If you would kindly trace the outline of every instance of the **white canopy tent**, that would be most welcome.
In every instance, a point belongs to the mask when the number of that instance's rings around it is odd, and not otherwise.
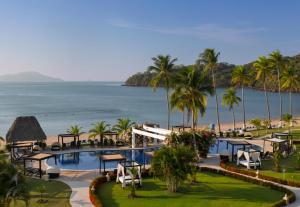
[[[138,129],[134,128],[132,128],[132,148],[135,148],[136,146],[136,134],[141,135],[144,137],[143,144],[144,147],[146,147],[146,139],[144,138],[148,137],[152,138],[157,141],[157,140],[161,140],[164,141],[168,135],[169,135],[173,132],[170,130],[169,130],[161,128],[155,128],[144,125],[143,126],[143,130]]]

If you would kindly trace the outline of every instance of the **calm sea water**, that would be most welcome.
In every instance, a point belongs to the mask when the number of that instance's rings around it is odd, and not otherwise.
[[[120,85],[123,83],[109,82],[63,82],[61,83],[0,83],[0,135],[4,136],[13,121],[17,116],[32,115],[37,117],[46,134],[51,135],[55,135],[59,133],[64,133],[70,125],[76,124],[82,126],[84,131],[88,131],[92,124],[100,120],[104,120],[113,125],[121,117],[127,117],[134,121],[139,123],[148,122],[154,122],[159,123],[162,127],[166,126],[167,110],[164,90],[159,89],[154,92],[150,88],[138,87],[125,87]],[[246,90],[245,94],[247,114],[247,118],[261,117],[265,117],[265,105],[263,91]],[[216,123],[214,96],[208,98],[208,107],[204,117],[199,119],[200,124]],[[272,117],[275,118],[279,116],[278,105],[278,95],[275,93],[270,93],[270,100]],[[221,122],[232,122],[232,114],[225,107],[221,106],[220,110]],[[294,110],[295,114],[300,115],[300,104],[300,94],[293,94]],[[181,124],[182,117],[181,114],[175,111],[172,115],[172,125]],[[283,102],[284,111],[288,112],[288,94],[284,94]],[[241,106],[236,109],[237,113],[237,120],[242,120]],[[221,95],[225,89],[218,89],[218,94]]]

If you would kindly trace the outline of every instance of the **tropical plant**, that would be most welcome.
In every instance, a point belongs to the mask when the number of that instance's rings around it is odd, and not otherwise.
[[[81,127],[78,125],[74,125],[70,126],[70,127],[67,131],[67,133],[69,133],[77,136],[80,135],[82,127]]]
[[[251,124],[256,127],[257,135],[258,137],[259,135],[259,130],[261,129],[262,125],[262,120],[259,118],[255,118],[253,119],[252,119],[248,122]]]
[[[174,90],[171,96],[171,103],[180,103],[187,108],[191,112],[192,116],[192,128],[195,129],[197,122],[199,112],[203,116],[206,110],[207,104],[207,95],[213,95],[214,91],[211,84],[211,80],[206,73],[198,69],[194,66],[190,66],[178,72],[176,76],[176,85]]]
[[[198,151],[200,155],[200,156],[205,158],[207,155],[211,146],[215,143],[215,139],[212,133],[207,131],[206,131],[195,130],[191,132],[189,131],[184,131],[176,133],[171,133],[168,137],[168,144],[171,146],[176,147],[180,145],[189,146],[193,149],[194,143],[194,138],[196,142],[197,153]]]
[[[288,114],[283,114],[283,118],[282,119],[286,124],[288,128],[289,134],[291,130],[290,131],[292,124],[296,122],[293,118],[292,114],[286,113]]]
[[[38,186],[37,190],[40,194],[40,199],[37,201],[40,203],[45,203],[48,201],[43,199],[44,197],[44,193],[46,192],[46,188],[45,185],[42,184]]]
[[[207,95],[213,95],[214,91],[211,85],[211,80],[206,73],[198,69],[194,66],[192,66],[180,71],[177,75],[176,80],[177,84],[171,96],[172,102],[176,103],[180,102],[191,112],[192,116],[192,130],[195,130],[198,118],[199,111],[202,117],[205,112],[207,105]],[[197,153],[197,148],[196,144],[195,135],[194,137],[194,147]]]
[[[266,133],[267,134],[268,134],[268,130],[270,125],[271,125],[270,121],[268,119],[264,119],[263,121],[262,119],[262,128],[265,129]]]
[[[20,200],[24,201],[25,205],[28,206],[29,202],[29,196],[30,198],[29,192],[28,185],[25,178],[17,169],[14,165],[5,161],[1,161],[0,164],[0,187],[1,185],[0,192],[0,206],[9,206],[12,201],[16,202],[16,200]]]
[[[138,173],[138,168],[134,167],[130,167],[132,168],[128,168],[128,170],[131,175],[131,189],[129,197],[133,199],[136,197],[136,192],[135,179]]]
[[[296,154],[296,164],[299,170],[300,168],[300,153],[299,150]]]
[[[293,112],[292,107],[292,91],[293,89],[297,89],[300,85],[300,82],[299,71],[297,70],[295,65],[291,63],[287,63],[289,64],[286,64],[282,73],[281,79],[282,85],[281,85],[283,89],[288,89],[289,93],[290,103],[290,112],[289,112],[292,116]]]
[[[268,120],[270,121],[271,124],[271,118],[269,102],[268,94],[266,86],[266,80],[270,77],[272,70],[272,69],[270,66],[270,61],[264,56],[260,56],[256,62],[253,65],[256,70],[256,80],[258,80],[262,79],[264,88],[266,104],[267,112],[268,116]]]
[[[280,82],[281,72],[282,71],[285,61],[285,60],[283,56],[280,52],[279,50],[276,50],[269,55],[270,63],[271,68],[276,71],[277,74],[278,90],[280,105],[279,103],[280,111],[280,121],[282,121],[282,103],[281,86],[281,80]]]
[[[232,111],[233,117],[233,129],[235,132],[236,127],[235,116],[234,109],[234,105],[238,105],[241,100],[241,98],[237,96],[236,91],[234,88],[230,88],[226,90],[225,91],[222,98],[222,104],[229,107],[229,110]]]
[[[170,128],[170,108],[169,95],[169,91],[171,87],[172,78],[172,74],[174,70],[174,64],[177,60],[177,58],[172,59],[170,55],[162,56],[164,55],[159,55],[156,57],[151,58],[154,62],[153,66],[149,66],[148,68],[148,72],[154,73],[155,75],[153,79],[151,80],[150,84],[153,88],[154,90],[160,85],[158,84],[162,84],[166,91],[167,106],[168,114],[167,127]]]
[[[232,72],[232,83],[234,86],[238,86],[241,87],[242,98],[243,116],[243,128],[246,129],[246,119],[245,104],[244,91],[244,87],[251,83],[251,74],[249,70],[244,66],[237,66]]]
[[[192,166],[196,164],[196,156],[195,152],[186,146],[180,145],[176,147],[165,146],[155,152],[153,157],[151,161],[151,170],[154,176],[161,180],[166,182],[167,187],[168,191],[172,192],[176,192],[181,182],[187,179],[188,175],[191,175]]]
[[[185,124],[185,109],[188,107],[185,99],[181,95],[181,94],[176,93],[172,93],[170,99],[170,101],[171,109],[175,109],[175,108],[181,112],[182,112],[182,125],[184,128]],[[187,121],[188,123],[188,120]]]
[[[275,171],[280,172],[281,168],[281,161],[283,157],[283,156],[280,150],[278,148],[273,154],[273,160]]]
[[[212,76],[213,86],[215,93],[216,108],[217,120],[218,128],[219,132],[221,132],[220,121],[219,113],[218,96],[216,92],[216,85],[215,74],[215,70],[218,60],[218,58],[220,54],[220,52],[216,52],[214,49],[208,48],[206,49],[205,49],[203,53],[200,54],[199,60],[196,61],[199,63],[203,63],[206,71],[210,71]]]
[[[119,136],[121,136],[125,141],[125,142],[129,140],[131,136],[131,133],[132,127],[136,125],[136,123],[131,121],[130,119],[126,118],[121,118],[119,119],[117,124],[113,126],[112,130],[117,132]]]
[[[100,142],[102,145],[103,147],[104,141],[104,137],[105,133],[109,132],[109,126],[110,126],[108,123],[107,125],[105,121],[100,121],[92,125],[94,126],[93,128],[89,130],[89,138],[94,138],[98,136],[99,136],[100,140]]]

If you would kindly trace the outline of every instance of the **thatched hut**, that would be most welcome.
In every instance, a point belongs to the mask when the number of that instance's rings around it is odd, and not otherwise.
[[[21,117],[17,117],[16,119],[11,126],[6,135],[6,141],[9,143],[15,142],[34,141],[42,141],[46,139],[46,135],[40,125],[37,119],[33,116],[23,116]]]

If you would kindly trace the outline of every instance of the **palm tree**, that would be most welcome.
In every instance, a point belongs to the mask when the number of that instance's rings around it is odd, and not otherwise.
[[[270,122],[271,124],[271,118],[270,111],[268,94],[266,86],[266,81],[268,77],[270,77],[272,69],[271,69],[270,65],[270,61],[264,56],[260,56],[259,58],[253,65],[256,70],[256,80],[262,79],[263,83],[264,90],[265,94],[266,106],[268,115],[268,119]]]
[[[70,127],[67,131],[67,133],[69,133],[77,136],[80,135],[82,127],[81,127],[78,125],[74,125],[70,126]]]
[[[290,133],[290,129],[293,124],[294,122],[295,124],[295,120],[293,118],[292,114],[290,114],[286,113],[288,114],[283,114],[283,118],[282,118],[285,123],[287,124],[289,133]]]
[[[0,169],[1,173],[0,180],[0,206],[9,206],[12,201],[20,200],[24,201],[26,206],[28,206],[30,194],[29,193],[28,183],[26,182],[26,178],[22,175],[14,165],[5,161],[1,161],[0,164]]]
[[[104,137],[105,133],[109,132],[109,128],[107,128],[111,125],[108,124],[107,125],[105,121],[100,121],[92,125],[95,127],[89,130],[90,135],[89,133],[89,138],[94,138],[98,136],[99,136],[101,144],[103,145]]]
[[[271,66],[277,73],[278,88],[278,92],[280,101],[280,123],[282,120],[282,104],[281,87],[281,82],[280,80],[281,72],[283,68],[285,62],[284,58],[280,52],[281,51],[277,50],[273,52],[268,56],[270,56],[270,60]]]
[[[118,132],[119,136],[121,136],[126,142],[130,136],[130,135],[132,128],[136,123],[131,121],[130,119],[126,118],[121,118],[117,120],[119,121],[118,122],[117,124],[113,126],[113,130],[117,132]]]
[[[297,89],[300,84],[300,78],[298,74],[298,70],[296,68],[294,64],[288,63],[290,64],[286,64],[283,71],[282,72],[281,80],[283,89],[287,89],[289,91],[290,103],[290,114],[293,115],[292,106],[292,91],[293,89]]]
[[[200,57],[198,61],[196,62],[200,63],[204,63],[205,67],[206,70],[211,72],[213,84],[213,86],[215,93],[216,109],[217,119],[218,129],[220,133],[221,131],[219,114],[219,110],[218,97],[216,91],[216,87],[215,72],[215,68],[218,61],[218,56],[219,58],[220,53],[215,51],[214,49],[208,48],[206,49],[205,49],[203,53],[200,54]]]
[[[197,123],[198,115],[199,111],[202,117],[207,107],[207,96],[215,94],[213,89],[211,80],[206,73],[198,69],[194,66],[190,66],[185,69],[178,72],[176,81],[177,83],[171,97],[175,96],[179,100],[183,102],[187,109],[191,112],[192,116],[192,128],[194,132]],[[193,140],[196,153],[197,149],[195,137],[195,135]]]
[[[235,120],[234,105],[238,105],[241,100],[241,98],[237,96],[236,91],[234,88],[228,88],[224,93],[222,99],[222,104],[229,107],[229,110],[232,111],[233,117],[233,128],[234,132],[236,128],[235,124]]]
[[[172,75],[174,67],[174,64],[177,60],[177,58],[172,59],[170,55],[162,56],[164,55],[159,55],[156,57],[151,58],[154,62],[153,66],[148,66],[148,71],[153,73],[155,74],[154,78],[150,81],[150,85],[153,87],[154,91],[160,84],[165,88],[166,92],[167,105],[168,115],[167,126],[169,130],[170,126],[170,107],[169,96],[169,92],[171,85]]]
[[[241,87],[242,97],[243,116],[243,128],[246,129],[246,118],[245,107],[244,90],[244,86],[248,85],[251,81],[251,74],[249,70],[247,70],[245,66],[238,66],[233,70],[232,75],[232,82],[235,86],[239,86]]]
[[[259,130],[261,129],[262,125],[262,120],[259,118],[256,118],[252,119],[248,122],[251,124],[255,126],[256,127],[257,135],[258,137],[259,135]]]

